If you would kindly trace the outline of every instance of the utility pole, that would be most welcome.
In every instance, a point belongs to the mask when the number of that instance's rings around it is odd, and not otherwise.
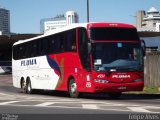
[[[87,0],[87,22],[89,22],[89,0]]]

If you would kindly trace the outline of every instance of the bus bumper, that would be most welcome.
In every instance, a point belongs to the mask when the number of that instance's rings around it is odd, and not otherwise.
[[[145,82],[138,82],[136,83],[124,83],[120,84],[114,83],[102,84],[98,83],[100,84],[95,84],[93,88],[93,92],[122,92],[137,91],[143,91],[144,83]]]

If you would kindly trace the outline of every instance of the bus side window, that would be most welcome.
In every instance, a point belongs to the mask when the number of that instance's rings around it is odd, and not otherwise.
[[[65,39],[65,45],[64,43],[65,47],[65,51],[76,51],[76,29],[71,29],[73,30],[69,30],[66,32]]]
[[[29,57],[33,57],[34,56],[33,47],[33,42],[30,42],[30,46],[28,47],[30,47],[29,51],[28,55],[29,53]]]
[[[42,39],[41,43],[42,49],[41,50],[41,54],[44,55],[47,53],[48,53],[48,48],[49,44],[48,46],[48,40],[46,39]]]
[[[41,48],[41,41],[39,40],[37,40],[37,55],[39,56],[43,55],[41,53],[42,46]]]
[[[81,63],[84,69],[87,69],[85,70],[90,71],[90,64],[89,60],[88,47],[88,40],[87,33],[86,29],[82,28],[79,28],[78,31],[78,42],[79,48],[78,46],[79,51],[79,55],[80,57]]]
[[[26,42],[24,45],[24,53],[23,58],[27,58],[28,50],[28,44]]]
[[[63,33],[60,33],[60,42],[59,40],[60,44],[60,52],[64,52],[65,50],[65,32],[61,32]]]
[[[64,33],[63,31],[63,44],[62,42],[63,46],[63,51],[67,52],[68,51],[69,51],[68,41],[69,43],[68,38],[69,31],[65,31]]]
[[[66,49],[64,50],[69,51],[72,49],[70,49],[71,43],[71,35],[70,31],[71,30],[67,31],[65,39],[66,42],[65,47]]]
[[[19,48],[19,58],[23,58],[24,56],[24,47],[22,43]]]
[[[48,39],[49,43],[49,54],[54,53],[55,53],[55,45],[56,47],[55,43],[54,36],[50,36]]]
[[[71,30],[71,39],[70,37],[71,41],[70,39],[71,43],[70,45],[71,49],[70,47],[71,51],[76,51],[76,29],[72,29],[74,30]]]
[[[63,38],[61,37],[61,33],[57,35],[56,38],[56,42],[55,40],[56,44],[55,42],[56,46],[55,45],[56,48],[56,53],[58,53],[62,52],[63,48]]]
[[[17,60],[18,58],[18,46],[16,45],[17,46],[13,46],[13,59]]]
[[[33,57],[36,57],[37,55],[37,41],[33,41],[32,45],[32,49]]]

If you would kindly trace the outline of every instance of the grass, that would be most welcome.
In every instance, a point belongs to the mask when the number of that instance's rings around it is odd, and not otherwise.
[[[143,90],[144,91],[139,91],[135,92],[137,91],[131,92],[124,92],[127,94],[138,94],[136,95],[141,94],[160,94],[160,87],[149,87],[145,86]]]
[[[160,94],[160,87],[149,87],[145,86],[143,90],[144,93],[155,94]]]

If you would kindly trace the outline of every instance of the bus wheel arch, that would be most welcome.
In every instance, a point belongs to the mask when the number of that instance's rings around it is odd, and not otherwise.
[[[73,76],[70,76],[68,80],[68,92],[70,96],[70,97],[74,98],[78,98],[79,96],[79,92],[77,90],[77,84]]]

